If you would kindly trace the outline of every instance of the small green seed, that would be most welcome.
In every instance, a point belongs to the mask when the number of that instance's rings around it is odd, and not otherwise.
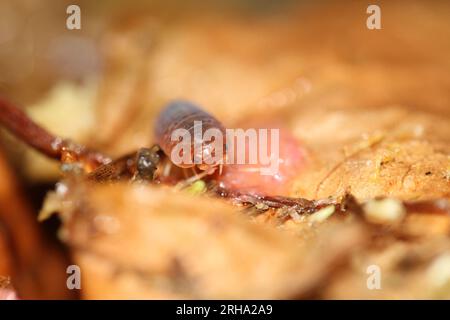
[[[204,193],[206,190],[206,183],[202,180],[197,180],[188,187],[187,186],[186,191],[192,195],[198,195]]]

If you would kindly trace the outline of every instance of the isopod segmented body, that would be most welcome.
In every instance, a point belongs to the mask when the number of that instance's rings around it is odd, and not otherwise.
[[[177,166],[187,168],[196,166],[202,170],[209,171],[224,163],[222,157],[216,157],[221,160],[211,163],[206,161],[196,162],[195,159],[211,159],[212,155],[215,151],[214,144],[210,141],[195,141],[195,131],[199,131],[202,138],[206,132],[211,129],[219,130],[221,134],[225,137],[225,128],[215,117],[193,104],[186,101],[178,100],[168,104],[162,111],[156,120],[155,129],[155,138],[157,142],[166,155],[171,156],[173,150],[179,144],[179,140],[173,139],[172,135],[174,131],[181,129],[188,133],[190,137],[194,137],[190,142],[190,152],[189,156],[192,161],[185,163],[176,163]],[[193,143],[200,143],[202,148],[195,148]],[[223,151],[227,150],[223,139]]]

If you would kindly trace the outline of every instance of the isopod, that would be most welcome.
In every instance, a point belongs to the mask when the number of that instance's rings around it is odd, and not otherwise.
[[[187,101],[178,100],[168,104],[162,111],[156,120],[155,127],[155,138],[156,142],[161,148],[166,155],[170,157],[171,153],[180,141],[172,138],[172,134],[175,130],[184,129],[191,137],[195,137],[195,129],[200,130],[201,138],[210,129],[214,129],[219,130],[221,134],[225,137],[225,128],[216,118],[199,107]],[[194,139],[190,141],[192,144],[190,148],[191,152],[189,156],[192,161],[188,163],[177,163],[177,166],[185,168],[197,167],[205,173],[212,173],[225,162],[223,157],[218,157],[219,160],[208,164],[206,161],[196,162],[195,159],[201,159],[205,160],[211,157],[215,151],[214,143],[210,141],[196,141]],[[195,148],[194,143],[201,143],[201,148]],[[224,141],[222,150],[226,150],[226,145]]]

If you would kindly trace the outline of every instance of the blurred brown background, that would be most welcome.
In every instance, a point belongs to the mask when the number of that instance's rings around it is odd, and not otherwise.
[[[178,98],[190,99],[206,107],[227,124],[236,124],[257,114],[262,117],[275,113],[290,118],[294,106],[298,113],[321,109],[376,109],[400,105],[405,108],[430,112],[446,116],[449,112],[450,96],[450,4],[446,1],[380,1],[382,30],[368,30],[366,26],[368,1],[335,1],[248,1],[193,1],[188,4],[181,1],[150,2],[146,1],[82,1],[76,2],[81,8],[82,30],[67,30],[66,23],[68,1],[2,1],[0,13],[0,93],[18,103],[29,107],[33,118],[54,132],[100,148],[116,156],[148,143],[151,138],[151,119],[167,100]],[[45,180],[47,176],[37,161],[25,161],[37,167],[26,169],[26,174]]]
[[[173,37],[173,30],[180,30],[185,41],[192,41],[191,45],[200,45],[186,35],[189,28],[204,28],[202,41],[222,41],[222,48],[211,48],[226,56],[238,50],[259,50],[258,58],[251,62],[264,70],[283,58],[296,59],[304,68],[295,71],[309,77],[319,78],[327,96],[348,95],[361,98],[345,100],[357,105],[363,97],[373,105],[397,103],[444,112],[448,106],[449,80],[447,76],[449,65],[449,20],[450,10],[448,1],[395,1],[377,2],[382,12],[382,30],[371,31],[366,28],[366,8],[372,2],[362,1],[323,1],[319,2],[297,1],[191,1],[187,4],[183,1],[126,1],[13,1],[6,1],[0,3],[0,91],[21,103],[29,103],[37,99],[57,81],[61,79],[80,81],[91,75],[101,74],[105,69],[105,53],[100,51],[102,42],[111,30],[129,29],[145,20],[148,27],[139,42],[154,46],[156,41],[164,42],[166,38]],[[82,15],[82,30],[66,30],[66,9],[69,4],[79,4]],[[223,83],[227,90],[239,90],[239,83]],[[347,78],[352,78],[352,88],[342,88]],[[228,29],[240,29],[236,34]],[[246,52],[250,56],[255,52]],[[281,58],[277,54],[283,52]],[[345,72],[337,72],[343,68]]]

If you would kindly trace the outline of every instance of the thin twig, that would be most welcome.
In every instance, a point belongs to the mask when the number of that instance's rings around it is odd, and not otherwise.
[[[102,164],[109,163],[111,159],[99,152],[95,151],[61,138],[52,134],[33,121],[25,112],[15,105],[4,98],[0,97],[0,125],[2,125],[18,138],[43,154],[53,159],[62,160],[65,152],[73,154],[77,157],[79,161],[88,163],[94,167]]]

